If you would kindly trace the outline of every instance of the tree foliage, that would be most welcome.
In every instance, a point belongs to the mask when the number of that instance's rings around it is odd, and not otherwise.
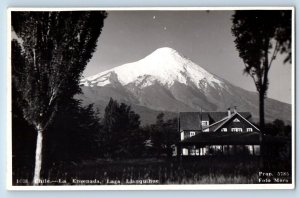
[[[45,147],[48,164],[55,162],[76,162],[84,160],[92,159],[98,157],[99,153],[98,149],[100,145],[99,135],[101,131],[102,127],[100,121],[98,117],[95,113],[92,105],[84,107],[80,106],[80,102],[74,99],[70,99],[68,104],[62,111],[58,112],[53,123],[48,129],[49,133],[46,134],[46,138]]]
[[[151,125],[149,131],[150,129],[150,139],[153,145],[153,146],[152,152],[157,156],[169,156],[169,158],[172,154],[172,145],[178,142],[179,138],[177,126],[178,126],[178,122],[177,118],[167,120],[166,122],[164,119],[164,113],[159,113],[161,114],[158,114],[156,119],[156,123]]]
[[[117,101],[111,98],[108,104],[105,109],[105,112],[103,120],[104,138],[103,137],[104,142],[104,146],[103,150],[108,157],[118,158],[131,157],[136,156],[135,154],[141,150],[143,146],[143,135],[140,130],[140,116],[133,111],[132,111],[130,106],[129,106],[124,103],[119,104]]]
[[[58,105],[66,98],[71,98],[75,94],[80,92],[79,82],[81,74],[95,49],[97,41],[103,26],[103,20],[106,16],[106,12],[85,12],[70,11],[66,12],[12,12],[12,26],[13,30],[17,36],[19,42],[13,41],[12,50],[19,44],[18,54],[12,58],[13,82],[16,88],[20,93],[20,99],[24,117],[31,124],[35,125],[39,124],[46,128],[52,120],[58,109]]]
[[[102,134],[102,140],[103,142],[101,151],[104,153],[104,157],[117,158],[132,158],[151,157],[172,156],[172,145],[178,142],[179,138],[177,131],[177,119],[172,119],[165,121],[163,112],[157,115],[157,119],[155,124],[140,127],[140,116],[130,109],[131,107],[123,103],[120,104],[111,98],[105,109],[105,114],[102,123],[103,127]]]
[[[276,118],[273,122],[269,123],[266,124],[265,129],[265,134],[275,136],[285,136],[289,137],[291,133],[291,126],[289,125],[285,125],[284,121],[277,119]]]
[[[264,99],[266,96],[269,84],[268,74],[273,61],[279,52],[287,54],[285,62],[291,62],[291,10],[284,10],[286,11],[278,10],[254,11],[236,11],[232,19],[233,24],[232,27],[232,32],[235,38],[235,44],[241,58],[243,59],[245,67],[244,72],[248,74],[252,77],[259,95],[260,109],[260,124],[263,129],[264,127]]]

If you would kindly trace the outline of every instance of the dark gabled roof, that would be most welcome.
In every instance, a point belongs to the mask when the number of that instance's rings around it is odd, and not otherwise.
[[[213,123],[217,122],[227,117],[229,113],[225,112],[181,112],[179,113],[180,123],[180,129],[183,130],[202,130],[201,125],[201,120],[204,121],[210,121],[210,124]],[[249,119],[251,118],[251,114],[248,112],[239,112],[244,118]]]
[[[203,130],[207,129],[208,127],[210,132],[215,132],[227,123],[232,121],[233,119],[234,118],[239,117],[244,120],[250,125],[256,129],[256,130],[261,131],[258,128],[245,118],[239,113],[238,112],[236,113],[230,115],[232,116],[228,117],[228,116],[223,118],[223,119],[208,126],[203,128]]]
[[[183,130],[201,130],[201,114],[198,112],[181,112],[179,113],[180,125],[180,129]]]
[[[216,122],[222,119],[223,119],[223,118],[228,116],[228,112],[204,112],[208,114],[209,120],[211,122]]]
[[[234,113],[231,117],[227,118],[227,120],[225,121],[213,130],[215,132],[227,123],[232,121],[233,119],[234,118],[239,117],[245,121],[247,123],[253,127],[258,131],[260,131],[257,127],[248,120],[241,115],[241,114],[237,112],[238,113]]]

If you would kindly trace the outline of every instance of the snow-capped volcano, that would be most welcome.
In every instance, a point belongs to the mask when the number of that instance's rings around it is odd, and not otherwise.
[[[86,78],[81,81],[85,86],[102,86],[117,82],[118,80],[123,86],[132,83],[142,88],[152,85],[156,82],[158,82],[166,86],[170,87],[176,82],[182,83],[186,85],[191,84],[195,85],[198,88],[202,88],[207,83],[214,87],[215,84],[222,85],[222,82],[213,75],[202,68],[196,64],[180,55],[177,51],[171,48],[165,47],[156,50],[152,53],[144,58],[136,62],[125,64]]]
[[[181,55],[176,50],[166,47],[156,50],[141,60],[132,63],[128,63],[80,80],[83,95],[78,96],[86,104],[92,103],[103,112],[107,103],[110,98],[129,104],[141,117],[143,123],[150,123],[155,120],[157,113],[162,112],[203,111],[225,111],[228,107],[237,106],[239,111],[250,111],[254,120],[258,120],[258,95],[254,92],[247,91],[228,82],[207,71],[195,63]],[[265,112],[267,121],[272,121],[275,119],[281,119],[289,122],[291,118],[291,106],[272,99],[265,99]]]

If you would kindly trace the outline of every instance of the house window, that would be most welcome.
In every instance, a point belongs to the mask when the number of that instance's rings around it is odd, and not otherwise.
[[[254,145],[254,155],[260,155],[260,145]]]
[[[205,147],[203,148],[198,149],[200,150],[200,156],[203,156],[207,154],[207,148]]]
[[[231,131],[234,132],[242,132],[243,131],[242,128],[232,128]]]
[[[208,126],[209,125],[209,121],[203,121],[201,122],[202,126]]]
[[[171,146],[172,150],[172,156],[177,156],[177,147],[174,145]]]
[[[223,128],[222,127],[221,132],[227,132],[227,128]]]
[[[235,122],[239,122],[241,121],[237,118],[236,118],[232,121]]]
[[[188,149],[187,148],[183,148],[182,151],[182,155],[186,156],[187,154],[188,156]]]
[[[190,137],[191,137],[195,136],[195,132],[190,132]]]
[[[254,130],[251,128],[247,128],[247,132],[252,132]]]
[[[184,132],[182,130],[181,135],[181,141],[184,140]]]
[[[195,149],[190,149],[190,155],[196,155],[196,153]]]

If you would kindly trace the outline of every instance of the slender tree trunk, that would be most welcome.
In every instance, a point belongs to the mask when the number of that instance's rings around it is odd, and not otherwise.
[[[260,128],[261,132],[259,137],[260,147],[260,157],[259,155],[260,163],[260,168],[263,169],[264,167],[264,159],[263,142],[263,135],[265,127],[264,110],[264,102],[265,96],[264,98],[264,93],[265,92],[261,91],[259,93],[259,107],[260,123]]]
[[[43,132],[44,132],[40,124],[38,124],[37,129],[37,140],[36,145],[35,162],[34,174],[33,183],[34,185],[38,185],[39,183],[41,170],[42,162],[42,152],[43,136]]]
[[[259,94],[259,106],[260,126],[261,131],[264,131],[265,126],[264,111],[264,102],[265,96],[264,98],[265,93],[262,91],[260,91]]]

